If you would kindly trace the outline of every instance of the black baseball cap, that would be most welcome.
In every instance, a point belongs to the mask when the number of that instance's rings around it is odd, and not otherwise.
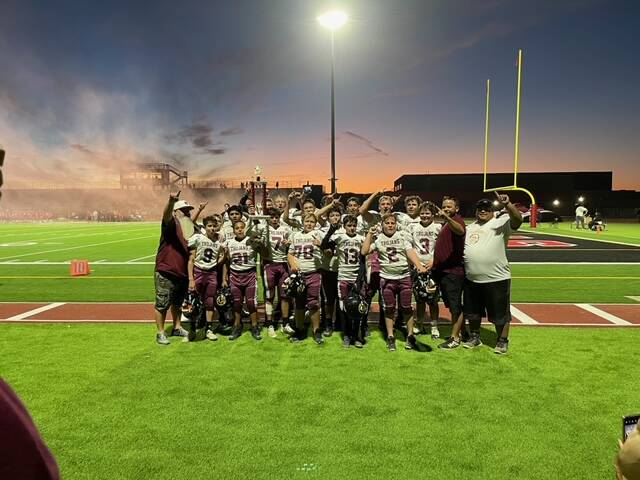
[[[480,199],[476,204],[476,208],[477,210],[481,209],[491,211],[493,210],[493,203],[491,200],[487,199]]]

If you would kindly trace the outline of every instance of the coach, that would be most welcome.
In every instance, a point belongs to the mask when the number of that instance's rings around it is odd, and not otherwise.
[[[472,348],[482,345],[479,334],[481,321],[486,312],[489,321],[495,325],[498,337],[494,352],[498,354],[506,354],[508,349],[508,337],[511,318],[510,307],[510,291],[511,275],[510,268],[506,255],[506,249],[511,232],[518,229],[522,223],[521,213],[510,201],[508,195],[501,195],[496,192],[496,196],[506,209],[507,215],[495,216],[491,199],[483,199],[477,202],[475,216],[477,221],[467,226],[464,249],[465,280],[464,289],[464,315],[471,327],[471,338],[462,346]]]
[[[167,311],[171,308],[173,320],[172,336],[186,337],[188,333],[181,325],[181,311],[180,307],[188,287],[188,266],[189,252],[186,239],[194,233],[194,226],[189,214],[193,207],[183,200],[179,200],[180,191],[174,195],[170,194],[168,202],[164,208],[162,221],[160,242],[157,253],[154,276],[155,284],[155,320],[157,328],[156,342],[161,345],[170,345],[164,330]]]

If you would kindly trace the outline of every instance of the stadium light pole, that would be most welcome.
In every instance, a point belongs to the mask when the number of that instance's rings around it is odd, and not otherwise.
[[[335,151],[335,96],[334,73],[335,67],[334,44],[334,32],[346,23],[348,16],[342,11],[333,10],[325,13],[317,17],[317,21],[324,27],[330,30],[331,34],[331,180],[331,194],[336,193]]]

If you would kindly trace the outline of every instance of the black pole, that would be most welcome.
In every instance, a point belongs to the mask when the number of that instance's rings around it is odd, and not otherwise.
[[[332,194],[336,193],[336,182],[335,159],[335,103],[334,80],[335,59],[334,54],[334,34],[332,30],[331,35],[331,192]]]

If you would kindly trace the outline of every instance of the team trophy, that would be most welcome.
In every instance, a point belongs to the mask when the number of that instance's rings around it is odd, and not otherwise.
[[[267,183],[266,181],[261,179],[262,167],[258,165],[256,165],[253,179],[249,183],[249,188],[250,190],[249,195],[252,203],[256,208],[256,214],[261,217],[268,218],[266,205],[268,196]],[[256,191],[261,191],[261,201],[259,205],[256,201]]]

